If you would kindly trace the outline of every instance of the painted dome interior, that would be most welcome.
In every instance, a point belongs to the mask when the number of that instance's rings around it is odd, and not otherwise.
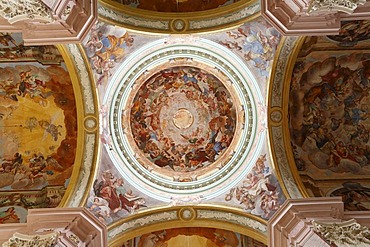
[[[151,162],[160,167],[165,167],[177,172],[191,172],[209,166],[219,159],[230,144],[233,138],[236,125],[236,111],[229,92],[215,76],[197,68],[181,66],[168,68],[153,75],[140,87],[138,92],[134,97],[130,114],[130,123],[131,131],[137,146]]]
[[[346,211],[370,211],[370,124],[369,120],[370,28],[369,21],[344,22],[340,35],[313,37],[282,37],[278,31],[259,15],[259,3],[241,1],[128,1],[100,1],[99,19],[81,44],[26,47],[19,34],[0,33],[0,218],[0,223],[25,222],[28,208],[84,207],[107,225],[109,243],[113,246],[180,246],[181,242],[198,243],[202,246],[265,246],[267,242],[267,223],[287,198],[341,196]],[[244,11],[241,20],[232,20],[239,11]],[[130,18],[125,19],[128,9],[135,9]],[[180,16],[191,11],[192,18]],[[177,18],[169,12],[182,12]],[[216,7],[222,14],[216,18]]]

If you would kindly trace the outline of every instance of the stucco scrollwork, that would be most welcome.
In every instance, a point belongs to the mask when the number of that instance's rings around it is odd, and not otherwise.
[[[171,196],[171,206],[186,205],[197,205],[201,203],[204,199],[205,198],[201,195],[188,195],[186,196]]]
[[[108,233],[108,238],[111,239],[120,234],[127,231],[139,228],[147,224],[153,224],[161,222],[167,222],[173,220],[178,219],[177,211],[173,210],[172,211],[155,213],[151,215],[145,216],[146,217],[135,218],[124,223],[123,223],[117,227],[113,228],[110,229]]]
[[[11,24],[20,21],[30,19],[41,19],[47,22],[52,22],[53,20],[50,9],[40,0],[0,0],[0,10],[1,16],[7,20]]]
[[[349,14],[353,13],[353,12],[359,5],[363,5],[366,1],[367,0],[312,0],[309,6],[308,13],[311,14],[315,14],[321,12],[343,12]]]
[[[331,243],[334,243],[340,246],[347,246],[347,245],[351,246],[365,244],[370,244],[370,233],[369,229],[365,226],[363,226],[358,223],[353,219],[347,221],[335,223],[326,223],[315,221],[313,221],[314,231],[322,236],[326,240]]]
[[[197,217],[200,219],[210,219],[228,222],[233,222],[243,226],[252,228],[264,234],[267,234],[267,226],[262,223],[251,218],[246,217],[242,215],[235,214],[230,212],[221,212],[219,211],[217,212],[209,210],[198,210],[197,213]]]
[[[113,20],[114,20],[119,23],[126,23],[133,26],[138,26],[142,27],[155,29],[160,30],[169,30],[169,22],[167,21],[156,20],[152,19],[148,20],[138,17],[125,14],[126,13],[117,12],[113,10],[108,7],[102,6],[100,1],[99,3],[98,10],[100,16]]]
[[[253,4],[242,9],[220,17],[204,19],[205,20],[199,20],[189,21],[189,29],[192,30],[203,29],[212,27],[219,26],[234,22],[252,15],[254,14],[260,10],[260,3],[258,2],[254,4]]]
[[[56,245],[58,235],[56,232],[44,235],[27,235],[19,233],[14,233],[12,237],[6,242],[1,246],[5,247],[15,247],[13,246],[22,247],[30,246],[37,247],[52,247]]]
[[[78,74],[82,87],[84,96],[85,112],[87,114],[91,114],[95,113],[95,107],[93,98],[94,98],[88,71],[86,64],[81,54],[81,52],[77,45],[71,44],[68,47],[69,51],[72,56],[71,57],[76,65],[76,67],[79,73]]]

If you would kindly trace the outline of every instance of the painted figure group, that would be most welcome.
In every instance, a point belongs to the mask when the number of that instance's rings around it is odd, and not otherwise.
[[[271,181],[274,175],[270,171],[269,167],[265,165],[266,159],[266,154],[260,156],[257,161],[251,172],[247,176],[243,182],[242,185],[232,188],[228,194],[226,194],[225,199],[226,201],[237,200],[243,207],[246,211],[256,215],[260,216],[265,219],[270,217],[279,207],[280,203],[279,198],[279,192],[276,184]]]
[[[193,67],[176,67],[164,70],[150,78],[149,83],[145,83],[140,89],[133,101],[133,105],[131,109],[131,128],[136,144],[145,153],[147,158],[160,167],[168,167],[175,171],[192,171],[210,164],[216,160],[230,144],[234,134],[236,122],[236,114],[230,95],[218,79],[211,75]],[[171,110],[171,106],[184,104],[195,116],[193,125],[187,129],[178,129],[178,131],[168,131],[173,121],[162,116],[167,116],[164,112]]]
[[[292,106],[291,110],[297,112],[302,112],[301,117],[294,119],[296,123],[302,123],[298,126],[293,126],[292,130],[294,154],[298,165],[298,169],[302,171],[313,165],[320,169],[328,169],[336,173],[370,174],[370,134],[369,109],[368,102],[370,98],[368,93],[370,86],[368,79],[370,73],[365,66],[370,60],[362,61],[364,65],[355,70],[337,65],[328,66],[327,64],[336,64],[336,58],[330,58],[322,63],[329,67],[327,73],[321,76],[321,82],[313,85],[307,84],[304,92],[303,105],[299,106]],[[313,68],[318,65],[312,65]]]
[[[99,84],[106,83],[111,75],[111,69],[115,67],[116,63],[120,62],[123,58],[128,47],[132,46],[133,40],[132,35],[131,37],[127,31],[122,36],[118,37],[112,34],[105,35],[102,30],[105,27],[97,28],[99,27],[94,27],[91,32],[89,40],[86,42],[85,46],[87,50],[87,54],[90,56],[93,71],[98,75],[97,82]]]
[[[270,26],[264,21],[259,21],[261,22],[248,23],[241,26],[235,31],[230,31],[226,32],[227,36],[224,40],[219,42],[219,43],[228,48],[238,53],[241,53],[245,60],[250,63],[257,72],[262,76],[268,76],[268,67],[274,56],[276,48],[278,44],[281,37],[277,30]]]
[[[20,82],[16,83],[12,81],[8,81],[0,83],[0,94],[7,98],[9,98],[14,101],[18,101],[18,97],[24,97],[28,94],[30,98],[39,97],[45,99],[53,93],[46,90],[45,82],[37,78],[31,70],[26,71],[21,71],[19,74]]]
[[[47,182],[47,176],[53,174],[55,169],[56,170],[60,169],[61,167],[57,161],[50,155],[45,158],[42,153],[34,154],[30,157],[27,163],[23,163],[24,157],[19,153],[15,153],[13,158],[11,160],[3,159],[1,161],[0,170],[0,174],[7,174],[13,177],[12,182],[9,186],[13,189],[32,188],[37,188],[45,186]]]
[[[134,213],[138,209],[142,207],[146,207],[146,202],[144,198],[138,196],[124,186],[124,179],[115,177],[108,169],[102,173],[101,180],[95,180],[93,187],[94,187],[94,195],[90,196],[88,200],[87,205],[88,209],[94,213],[100,220],[108,224],[113,221],[112,215],[122,215]]]

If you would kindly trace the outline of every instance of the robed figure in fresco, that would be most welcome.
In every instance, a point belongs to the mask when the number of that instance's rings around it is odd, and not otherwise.
[[[95,195],[90,197],[87,206],[91,211],[101,219],[109,224],[111,221],[111,216],[114,214],[120,214],[124,213],[131,214],[136,210],[142,207],[146,207],[146,202],[144,198],[140,197],[133,193],[131,189],[127,189],[124,184],[124,180],[113,175],[111,171],[107,170],[102,173],[101,180],[96,179],[93,186]]]
[[[4,211],[1,211],[0,214],[0,224],[11,223],[19,223],[20,221],[19,217],[16,214],[15,209],[14,207],[10,207]]]

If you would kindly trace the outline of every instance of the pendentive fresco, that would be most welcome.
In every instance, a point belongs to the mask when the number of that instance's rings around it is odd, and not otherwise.
[[[182,178],[193,177],[185,174],[197,172],[195,178],[202,175],[202,169],[206,169],[222,156],[225,162],[232,158],[229,154],[228,147],[233,139],[237,126],[237,121],[243,120],[236,106],[234,91],[230,93],[230,82],[225,81],[225,75],[220,77],[215,74],[216,66],[203,64],[196,60],[178,57],[156,66],[155,70],[146,70],[136,80],[125,104],[130,105],[122,108],[122,126],[117,126],[135,149],[135,157],[139,157],[138,162],[149,171],[153,169],[167,176],[181,179],[176,182],[182,182]],[[110,160],[115,151],[109,124],[112,113],[108,105],[102,105],[101,110],[101,139],[103,143],[101,163],[103,163],[87,202],[86,207],[105,223],[110,224],[118,220],[151,208],[166,205],[179,205],[207,203],[201,195],[172,195],[169,203],[164,203],[143,193],[143,188],[136,189],[124,176],[120,175],[121,169],[115,169],[115,160]],[[133,52],[149,42],[162,38],[132,32],[128,33],[125,29],[100,23],[99,22],[86,39],[85,48],[91,63],[100,98],[109,97],[107,90],[110,86],[110,79],[115,78],[115,72],[125,70],[120,67]],[[241,181],[226,192],[211,200],[212,203],[240,208],[245,212],[265,219],[269,219],[285,199],[271,167],[269,157],[266,153],[256,156],[254,163],[250,165],[250,170]],[[217,34],[202,35],[202,38],[209,39],[223,46],[240,58],[258,79],[258,86],[262,89],[267,88],[268,75],[271,68],[273,55],[281,36],[261,18],[235,29]],[[264,107],[265,103],[261,101],[257,103],[259,123],[264,123],[265,111]],[[195,42],[201,37],[189,35],[189,42]],[[164,45],[170,45],[174,42],[170,36]],[[257,128],[262,132],[266,129],[265,125]],[[106,63],[105,72],[100,62]],[[184,184],[192,181],[184,179]],[[240,49],[234,44],[239,43]]]

